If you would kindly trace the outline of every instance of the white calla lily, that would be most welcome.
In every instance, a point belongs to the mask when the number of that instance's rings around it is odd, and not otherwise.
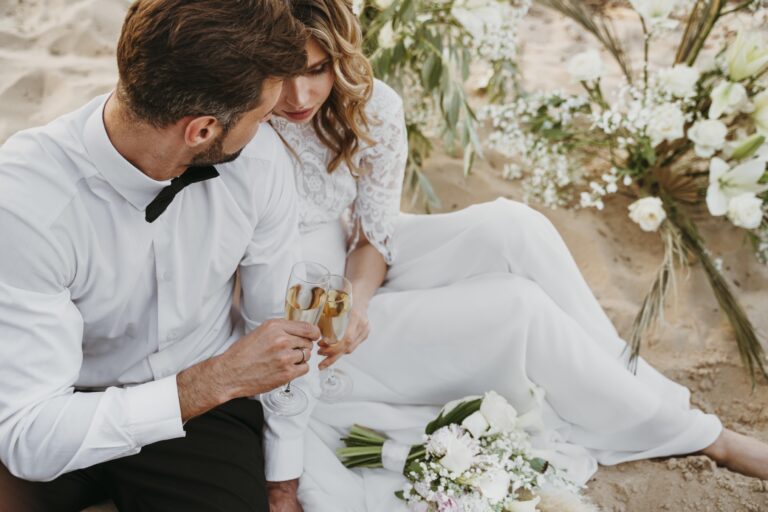
[[[726,61],[729,77],[734,81],[740,81],[755,75],[768,66],[768,43],[764,35],[758,32],[742,30],[738,34],[735,40],[728,48],[726,52]]]
[[[706,202],[711,215],[720,216],[727,214],[730,199],[747,193],[756,194],[768,190],[768,184],[758,183],[765,173],[766,163],[765,158],[755,158],[731,168],[726,162],[719,158],[713,158],[710,162],[709,185],[707,191]]]
[[[723,81],[713,88],[711,95],[711,104],[708,115],[709,119],[718,119],[724,114],[728,114],[739,111],[748,112],[751,108],[745,87],[738,83]]]

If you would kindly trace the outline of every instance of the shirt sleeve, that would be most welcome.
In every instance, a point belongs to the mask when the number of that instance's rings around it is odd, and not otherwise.
[[[381,253],[388,264],[392,263],[394,256],[392,249],[392,239],[394,235],[396,220],[400,212],[400,206],[404,176],[408,155],[408,145],[402,100],[394,91],[381,82],[376,81],[374,88],[374,95],[367,110],[371,119],[369,135],[374,143],[362,148],[358,154],[361,175],[358,180],[358,190],[352,214],[355,227],[359,223],[368,241]],[[356,247],[357,239],[350,246],[350,251]]]
[[[298,203],[292,164],[285,148],[275,134],[274,139],[275,156],[272,163],[273,169],[252,169],[252,171],[267,174],[269,181],[259,182],[257,189],[257,209],[260,213],[252,238],[240,266],[240,273],[242,289],[241,310],[247,333],[269,318],[283,317],[286,288],[292,266],[301,259],[301,252],[298,225]],[[267,481],[284,481],[298,478],[303,470],[303,440],[313,402],[303,415],[291,417],[281,417],[264,410],[265,420],[264,444],[265,448],[266,474]],[[300,379],[295,384],[306,388],[305,379]],[[314,400],[308,392],[309,400]],[[271,129],[263,125],[262,129]],[[267,183],[263,189],[261,183]]]
[[[129,388],[109,388],[105,392],[83,393],[74,389],[82,361],[83,320],[70,295],[67,284],[74,261],[57,245],[48,228],[36,226],[6,210],[0,210],[0,237],[4,245],[0,255],[0,458],[13,475],[29,480],[48,481],[64,473],[139,452],[142,446],[158,441],[184,435],[175,376]]]

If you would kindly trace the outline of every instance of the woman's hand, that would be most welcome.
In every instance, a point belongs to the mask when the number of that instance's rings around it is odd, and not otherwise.
[[[326,340],[321,340],[318,344],[320,348],[318,354],[325,357],[319,365],[320,370],[324,370],[336,362],[343,355],[352,353],[361,343],[367,339],[370,329],[367,314],[367,304],[354,305],[349,314],[349,323],[343,338],[337,343],[333,345],[326,344]]]

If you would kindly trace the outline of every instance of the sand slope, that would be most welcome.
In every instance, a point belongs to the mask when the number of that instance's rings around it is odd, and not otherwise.
[[[88,99],[113,87],[116,75],[113,53],[127,2],[123,0],[6,0],[0,4],[0,130],[0,142],[21,128],[42,124],[85,103]],[[676,306],[668,312],[666,325],[647,347],[644,356],[666,374],[691,388],[695,405],[720,415],[726,425],[768,441],[768,386],[763,384],[752,394],[740,365],[732,336],[700,270],[695,268],[680,282]],[[704,457],[693,457],[656,461],[644,461],[601,470],[589,485],[589,493],[607,512],[768,511],[768,487],[762,482],[737,476],[712,466]],[[657,236],[641,232],[626,216],[627,198],[614,198],[603,212],[544,211],[561,231],[596,294],[620,330],[625,335],[652,278],[661,253]],[[721,221],[709,220],[703,223],[702,230],[714,253],[723,259],[725,272],[761,333],[768,333],[768,269],[755,261],[741,236]],[[540,11],[531,17],[523,31],[525,75],[530,84],[550,87],[555,82],[568,85],[562,62],[591,42],[571,25]],[[501,159],[491,153],[467,180],[462,175],[461,161],[438,151],[426,166],[447,211],[500,196],[520,199],[520,185],[500,179]]]

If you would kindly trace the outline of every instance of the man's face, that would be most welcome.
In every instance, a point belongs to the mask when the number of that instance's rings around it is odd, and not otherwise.
[[[235,124],[217,136],[206,149],[196,154],[193,158],[191,164],[198,166],[214,165],[229,162],[237,158],[243,149],[255,136],[261,123],[269,120],[282,91],[283,80],[270,78],[264,81],[259,106],[254,109],[243,114]]]

